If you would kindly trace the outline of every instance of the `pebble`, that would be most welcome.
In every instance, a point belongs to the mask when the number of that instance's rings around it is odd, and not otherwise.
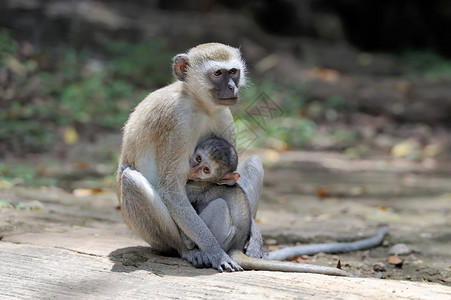
[[[398,243],[400,244],[396,244],[390,248],[389,253],[395,255],[395,254],[400,255],[406,255],[410,254],[414,252],[418,252],[419,251],[415,248],[402,243]]]
[[[382,262],[377,262],[373,264],[373,270],[377,272],[382,272],[386,271],[386,267],[384,263]]]

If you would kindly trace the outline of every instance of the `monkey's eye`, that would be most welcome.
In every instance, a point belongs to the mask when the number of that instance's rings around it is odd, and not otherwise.
[[[238,69],[233,68],[229,70],[229,74],[233,75],[236,74],[237,70]]]
[[[199,164],[202,160],[202,159],[200,155],[198,155],[196,156],[196,160]]]
[[[222,71],[221,70],[217,70],[212,74],[215,76],[221,76],[222,75]]]
[[[203,171],[205,174],[209,174],[210,172],[209,168],[207,167],[206,166],[203,170]]]

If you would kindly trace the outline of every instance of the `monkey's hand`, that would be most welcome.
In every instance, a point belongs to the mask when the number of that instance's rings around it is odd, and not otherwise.
[[[197,268],[201,268],[212,267],[222,272],[225,270],[230,272],[239,271],[243,271],[243,268],[236,263],[222,250],[220,251],[223,253],[217,253],[213,254],[197,249],[191,250],[183,253],[182,258],[187,260],[193,264]]]

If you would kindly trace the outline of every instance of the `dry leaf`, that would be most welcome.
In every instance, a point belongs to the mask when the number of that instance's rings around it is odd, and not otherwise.
[[[386,211],[387,209],[387,207],[383,205],[379,205],[381,206],[378,206],[378,209],[382,211]]]
[[[75,166],[76,168],[76,169],[80,170],[84,170],[88,169],[88,165],[87,163],[82,161],[78,161]]]
[[[322,188],[317,188],[316,191],[317,196],[320,198],[325,198],[330,197],[330,195],[327,191]]]
[[[280,160],[280,156],[279,152],[276,151],[271,149],[269,149],[265,151],[263,155],[264,159],[270,162],[278,162]]]
[[[400,258],[395,254],[396,255],[391,255],[389,258],[389,263],[396,266],[397,267],[402,267],[403,262],[404,261]]]
[[[402,142],[401,142],[392,147],[391,154],[396,157],[405,157],[412,153],[412,152],[416,150],[417,146],[411,141],[404,141]]]
[[[13,187],[13,183],[10,182],[6,180],[2,179],[0,179],[0,188],[5,189],[11,189]]]
[[[439,144],[429,144],[431,145],[426,145],[423,149],[423,155],[427,157],[434,157],[438,155],[442,150],[442,146]]]
[[[313,68],[309,73],[309,74],[312,78],[321,79],[328,82],[337,82],[340,78],[340,73],[335,70],[326,68]]]
[[[0,236],[0,242],[3,238],[3,236]]]
[[[81,189],[75,189],[73,192],[73,194],[77,197],[85,197],[94,195],[99,194],[103,192],[103,189],[99,188],[87,189],[79,188]]]
[[[78,140],[78,134],[74,127],[69,126],[65,128],[63,137],[65,144],[70,145],[71,145],[75,144]]]
[[[301,262],[309,259],[309,257],[304,255],[300,256],[296,256],[289,259],[287,260],[290,261],[297,262]]]

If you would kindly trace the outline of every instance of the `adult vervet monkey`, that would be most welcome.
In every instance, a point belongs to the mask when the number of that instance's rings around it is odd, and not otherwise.
[[[236,104],[239,98],[239,88],[245,84],[245,66],[238,49],[218,43],[201,44],[186,53],[174,57],[173,70],[178,81],[148,95],[134,110],[124,127],[122,148],[117,179],[118,195],[125,221],[135,232],[155,249],[161,252],[176,252],[197,267],[213,267],[219,270],[243,270],[220,246],[210,231],[189,202],[185,189],[189,171],[189,160],[197,144],[212,136],[222,137],[234,146],[236,145],[236,129],[228,106]],[[239,182],[248,195],[251,212],[255,215],[263,178],[263,170],[259,159],[253,158],[242,163],[239,168],[241,176]],[[179,230],[183,231],[199,248],[188,249],[181,238]],[[126,167],[134,164],[135,170]]]

